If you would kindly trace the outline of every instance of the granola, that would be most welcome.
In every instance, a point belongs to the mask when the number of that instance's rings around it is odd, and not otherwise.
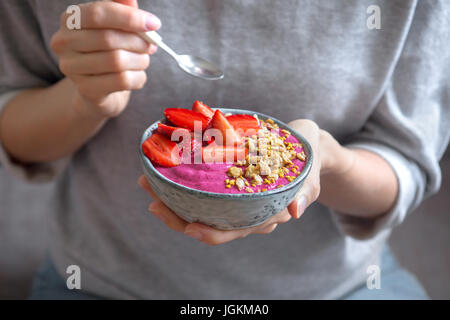
[[[234,178],[237,178],[241,176],[243,172],[241,168],[237,167],[230,167],[228,170],[228,175]]]
[[[252,135],[245,138],[245,146],[248,150],[248,154],[244,159],[236,161],[233,166],[228,169],[227,173],[229,177],[235,178],[231,184],[232,180],[226,179],[227,188],[233,186],[239,190],[243,190],[247,192],[255,192],[267,191],[269,187],[281,188],[284,184],[272,185],[282,178],[286,179],[288,183],[293,181],[301,171],[298,165],[294,165],[294,160],[303,162],[306,161],[306,155],[303,150],[301,143],[288,141],[291,134],[290,130],[280,129],[272,119],[263,120],[259,119],[255,116],[258,120],[260,125],[260,129],[257,134]],[[251,189],[259,186],[263,186],[263,188]]]

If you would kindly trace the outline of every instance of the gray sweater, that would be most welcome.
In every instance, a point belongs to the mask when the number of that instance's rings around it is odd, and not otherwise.
[[[195,79],[181,72],[172,60],[161,51],[152,57],[148,83],[141,91],[134,93],[129,106],[121,116],[108,122],[98,134],[70,158],[50,163],[25,166],[14,163],[0,147],[1,168],[20,178],[30,181],[56,180],[57,188],[48,209],[51,241],[51,256],[63,276],[68,265],[76,264],[82,268],[82,288],[97,295],[116,298],[338,298],[366,281],[368,265],[379,264],[380,251],[392,228],[401,223],[408,213],[426,197],[439,189],[441,176],[438,162],[449,140],[450,110],[450,1],[360,1],[185,0],[181,1],[140,0],[141,7],[158,15],[164,23],[161,32],[168,44],[182,53],[192,53],[218,63],[226,73],[225,80],[210,82]],[[170,230],[148,212],[149,197],[136,183],[141,173],[137,150],[140,136],[146,127],[161,116],[165,107],[189,107],[196,98],[214,106],[245,108],[266,113],[287,122],[299,118],[310,118],[348,147],[372,150],[388,161],[397,174],[400,190],[396,204],[392,211],[374,220],[352,218],[316,203],[309,208],[301,219],[280,226],[273,234],[252,236],[223,245],[211,247]],[[0,91],[2,106],[20,89],[52,85],[62,78],[56,58],[49,48],[49,40],[58,27],[60,13],[73,1],[1,0],[0,6]],[[369,29],[366,24],[368,6],[378,4],[381,10],[381,29]]]

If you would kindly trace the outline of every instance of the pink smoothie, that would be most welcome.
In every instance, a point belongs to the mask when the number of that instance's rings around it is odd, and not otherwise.
[[[214,163],[203,163],[201,164],[184,164],[174,167],[165,167],[154,165],[157,170],[164,176],[173,181],[180,184],[194,189],[218,193],[247,193],[243,190],[239,190],[235,187],[229,188],[225,188],[225,179],[229,178],[227,174],[227,169],[235,165],[232,163],[224,163],[220,164]],[[290,182],[285,178],[280,178],[270,185],[264,184],[254,187],[250,186],[255,193],[264,189],[271,190],[275,188],[279,185],[286,185]],[[300,172],[302,171],[306,163],[295,158],[291,161],[298,167]],[[291,135],[286,140],[286,142],[299,143],[298,139],[295,136]],[[296,152],[300,152],[304,149],[299,147],[295,148]],[[288,175],[296,176],[297,175],[290,171]]]

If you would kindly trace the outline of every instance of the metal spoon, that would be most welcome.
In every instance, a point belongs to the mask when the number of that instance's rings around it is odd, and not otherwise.
[[[156,45],[162,49],[170,55],[178,63],[179,67],[187,73],[191,75],[202,79],[209,80],[218,80],[223,78],[224,76],[223,72],[215,65],[201,58],[195,56],[187,55],[179,55],[176,53],[162,41],[162,37],[158,33],[154,31],[151,31],[143,33],[139,33],[141,37],[147,41],[152,43]]]

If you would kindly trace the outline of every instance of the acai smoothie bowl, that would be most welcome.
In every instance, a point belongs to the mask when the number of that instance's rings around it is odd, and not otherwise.
[[[144,173],[153,190],[160,200],[180,217],[189,222],[199,222],[223,230],[241,229],[261,224],[275,214],[283,210],[292,201],[304,182],[311,168],[313,155],[309,143],[297,132],[284,123],[272,117],[256,112],[247,110],[218,108],[213,109],[196,100],[192,109],[176,108],[167,108],[164,112],[165,117],[149,126],[141,138],[139,151]]]

